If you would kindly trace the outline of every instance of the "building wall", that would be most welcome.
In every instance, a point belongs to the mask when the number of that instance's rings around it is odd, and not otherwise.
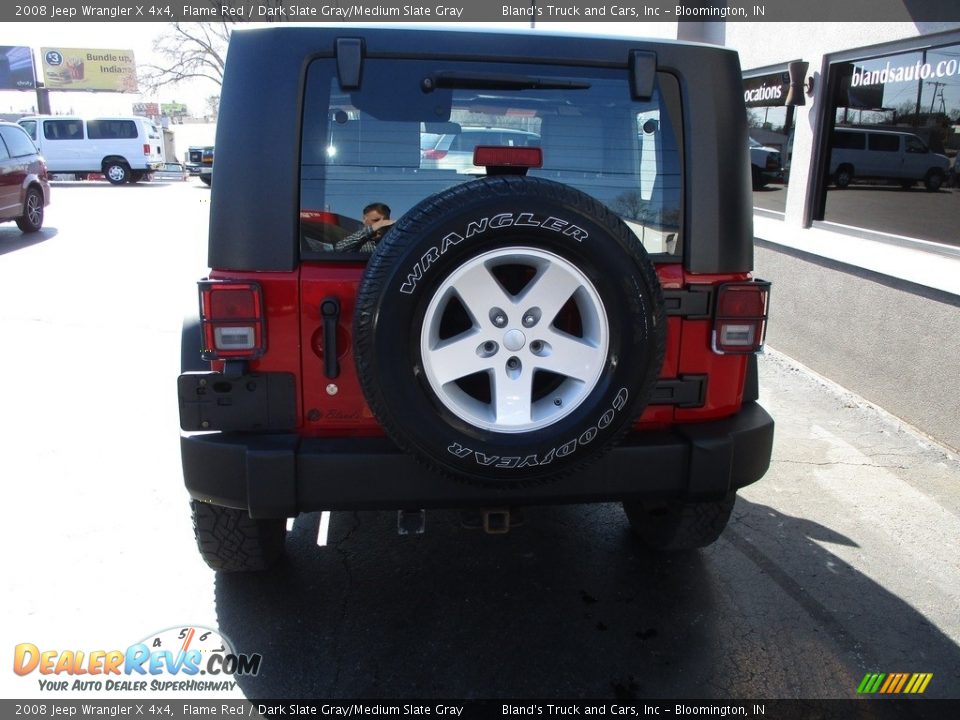
[[[769,346],[797,360],[835,382],[851,390],[957,451],[960,447],[960,297],[926,288],[761,241],[756,249],[756,275],[773,282],[768,337]]]
[[[744,70],[780,65],[798,59],[808,62],[816,87],[806,106],[796,108],[792,164],[784,214],[758,212],[755,218],[756,247],[755,274],[773,282],[768,344],[859,394],[954,449],[960,448],[960,252],[901,237],[883,237],[883,233],[834,232],[828,227],[809,227],[808,188],[814,169],[813,155],[819,104],[825,102],[825,55],[955,30],[960,23],[917,25],[910,23],[727,23],[724,44],[739,51]]]

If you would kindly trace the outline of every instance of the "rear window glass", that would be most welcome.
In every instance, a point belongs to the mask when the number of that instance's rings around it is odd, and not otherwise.
[[[362,227],[363,208],[372,203],[386,203],[395,221],[427,196],[486,174],[485,168],[473,166],[473,149],[479,145],[541,147],[544,167],[529,169],[528,174],[571,185],[598,199],[619,214],[651,253],[680,259],[682,252],[681,226],[681,161],[678,112],[671,98],[679,97],[675,79],[660,73],[654,95],[644,102],[632,99],[627,70],[522,64],[369,59],[364,64],[363,83],[359,91],[341,91],[333,60],[318,60],[311,64],[307,79],[301,165],[301,251],[304,258],[328,257],[336,243]],[[442,74],[458,77],[482,74],[499,78],[482,89],[447,87],[423,92],[424,81]],[[540,78],[555,88],[521,89],[504,78]]]
[[[16,157],[30,156],[37,153],[36,147],[25,131],[18,127],[12,126],[4,126],[0,128],[0,133],[11,156]]]
[[[37,122],[33,120],[26,120],[19,123],[27,133],[34,142],[37,140],[36,130]]]

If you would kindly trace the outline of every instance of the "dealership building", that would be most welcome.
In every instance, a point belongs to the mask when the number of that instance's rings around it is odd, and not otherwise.
[[[955,450],[960,449],[960,81],[960,23],[703,22],[677,24],[677,38],[725,45],[740,52],[751,139],[779,154],[784,176],[754,187],[755,273],[774,282],[768,344],[840,385],[850,389]]]

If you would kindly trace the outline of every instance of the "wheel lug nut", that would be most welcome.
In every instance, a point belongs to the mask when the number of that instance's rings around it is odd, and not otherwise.
[[[489,316],[490,320],[496,327],[501,328],[505,327],[508,323],[508,319],[506,314],[502,309],[495,307],[490,310]]]
[[[537,307],[533,307],[523,314],[522,323],[526,328],[532,327],[538,323],[541,318],[542,314],[541,310]]]

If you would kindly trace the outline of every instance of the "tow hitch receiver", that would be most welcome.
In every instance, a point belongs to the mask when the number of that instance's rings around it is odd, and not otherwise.
[[[505,534],[513,528],[523,524],[524,516],[521,508],[499,508],[468,509],[460,511],[460,523],[463,528],[473,530],[482,528],[487,534]]]
[[[504,534],[508,533],[511,527],[511,514],[509,508],[486,508],[481,511],[484,531],[488,534]]]
[[[425,509],[417,510],[398,510],[397,530],[399,535],[419,535],[425,533]]]

